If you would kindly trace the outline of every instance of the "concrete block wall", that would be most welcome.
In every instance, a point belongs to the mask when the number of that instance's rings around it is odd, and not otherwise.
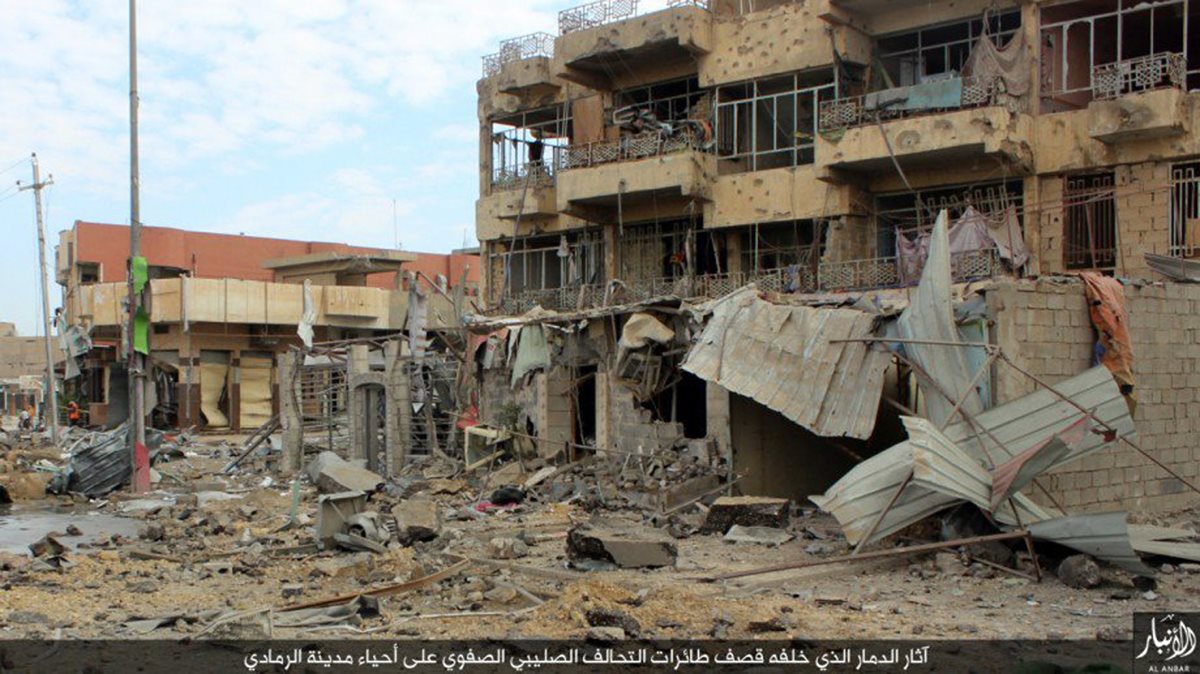
[[[1169,185],[1171,164],[1167,162],[1147,162],[1113,167],[1117,225],[1117,272],[1124,276],[1150,278],[1155,277],[1144,261],[1144,253],[1167,254],[1169,244],[1170,208],[1170,192]],[[1040,237],[1039,261],[1041,273],[1060,273],[1064,271],[1064,211],[1062,204],[1064,176],[1047,176],[1034,179],[1039,181],[1040,203],[1029,206],[1040,211],[1037,215]]]
[[[1195,440],[1200,421],[1200,324],[1194,318],[1200,310],[1200,287],[1176,284],[1124,288],[1130,320],[1138,403],[1134,419],[1138,431],[1137,444],[1191,482],[1200,482],[1200,444]],[[1052,384],[1090,368],[1094,338],[1081,281],[1042,280],[1006,282],[988,293],[988,306],[994,319],[993,338],[1016,363]],[[1039,479],[1059,503],[1072,512],[1113,510],[1167,510],[1196,504],[1200,497],[1122,442]],[[996,366],[997,401],[1004,402],[1033,391],[1037,384],[1003,364]],[[1049,500],[1035,488],[1027,493],[1044,504]]]
[[[651,412],[638,404],[630,390],[618,382],[617,378],[609,374],[596,384],[607,383],[607,393],[597,399],[605,398],[609,409],[606,415],[603,409],[598,410],[599,419],[607,419],[607,447],[625,452],[636,452],[640,450],[650,453],[660,447],[671,446],[675,441],[684,436],[683,424],[654,420]],[[612,458],[621,458],[619,454]]]

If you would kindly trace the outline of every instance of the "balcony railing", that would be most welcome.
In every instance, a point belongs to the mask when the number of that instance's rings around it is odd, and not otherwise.
[[[876,258],[823,263],[819,266],[818,291],[862,290],[866,289],[912,285],[918,282],[924,264],[921,260],[907,270],[897,257]],[[955,253],[951,255],[951,274],[954,281],[963,282],[996,276],[1005,272],[996,249],[988,249]]]
[[[658,297],[670,296],[691,299],[717,299],[753,282],[764,291],[810,293],[877,289],[913,285],[919,280],[920,269],[914,274],[904,274],[896,257],[878,258],[821,263],[815,271],[812,267],[800,266],[751,272],[736,272],[685,277],[642,279],[622,282],[618,302],[643,301]],[[604,305],[606,288],[601,285],[586,285],[551,289],[523,291],[507,297],[504,302],[504,310],[511,314],[521,314],[537,306],[554,311],[571,311]],[[988,278],[1006,273],[996,249],[956,253],[951,256],[952,279],[958,283]]]
[[[665,134],[659,131],[651,131],[623,136],[619,139],[572,145],[567,148],[564,169],[571,169],[640,159],[693,149],[702,149],[698,135],[691,128],[683,128],[671,134]]]
[[[498,74],[505,64],[535,57],[552,57],[554,48],[554,36],[544,32],[539,32],[502,41],[498,52],[483,57],[483,77],[490,77]]]
[[[692,6],[708,10],[710,5],[709,0],[668,0],[668,7],[677,7]]]
[[[546,147],[544,160],[540,162],[525,162],[515,166],[498,167],[494,170],[492,178],[492,186],[494,190],[504,190],[523,189],[527,184],[529,188],[553,186],[556,174],[563,165],[566,156],[565,147]]]
[[[1094,66],[1092,73],[1093,98],[1100,100],[1113,99],[1125,94],[1167,87],[1184,88],[1188,64],[1183,53],[1164,52],[1112,63]]]
[[[974,78],[962,78],[961,98],[943,106],[932,105],[927,107],[888,105],[889,93],[901,91],[897,89],[843,98],[821,102],[819,110],[819,131],[824,132],[842,130],[880,121],[885,121],[924,114],[991,105],[996,104],[997,80],[993,79],[985,81]],[[895,98],[897,102],[905,99]]]
[[[638,0],[599,0],[565,10],[559,12],[559,25],[560,35],[582,30],[626,19],[636,15],[638,6]]]

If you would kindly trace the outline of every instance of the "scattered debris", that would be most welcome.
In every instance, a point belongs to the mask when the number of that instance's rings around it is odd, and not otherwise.
[[[572,560],[599,560],[611,562],[622,568],[652,568],[674,566],[678,553],[676,543],[664,534],[652,529],[634,526],[589,525],[585,524],[571,529],[567,536],[567,553]]]
[[[711,505],[701,531],[707,533],[726,533],[733,525],[741,525],[747,527],[766,527],[780,529],[788,525],[790,500],[767,497],[748,496],[728,497],[719,498]]]

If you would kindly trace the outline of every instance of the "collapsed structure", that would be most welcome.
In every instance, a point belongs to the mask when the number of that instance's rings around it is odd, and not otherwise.
[[[514,417],[545,453],[592,447],[604,452],[648,454],[693,442],[712,442],[740,478],[742,492],[805,499],[879,462],[927,419],[936,435],[965,413],[981,418],[1048,386],[1069,391],[1107,349],[1111,375],[1101,398],[1132,410],[1116,432],[1136,441],[1140,454],[1104,428],[1106,441],[1045,464],[1027,506],[1075,510],[1168,508],[1190,503],[1200,457],[1190,438],[1200,366],[1191,321],[1200,292],[1182,282],[1196,276],[1199,135],[1194,125],[1193,9],[1187,0],[1144,2],[673,2],[664,10],[639,15],[636,1],[601,0],[560,12],[558,35],[534,34],[503,42],[485,61],[479,92],[481,198],[476,205],[486,310],[467,321],[476,337],[468,356],[479,370],[479,419],[501,426]],[[946,284],[917,293],[939,211],[947,214]],[[1113,344],[1085,270],[1122,279],[1105,287],[1107,302],[1126,315],[1124,342]],[[945,437],[981,462],[988,447],[964,446],[963,430]],[[1016,442],[992,467],[1031,448]],[[953,320],[933,317],[953,304]]]

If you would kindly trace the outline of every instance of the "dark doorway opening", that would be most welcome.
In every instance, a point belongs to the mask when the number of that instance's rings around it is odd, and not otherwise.
[[[577,375],[573,391],[574,443],[594,446],[596,437],[596,387],[597,369],[595,365],[579,367],[576,371]]]

